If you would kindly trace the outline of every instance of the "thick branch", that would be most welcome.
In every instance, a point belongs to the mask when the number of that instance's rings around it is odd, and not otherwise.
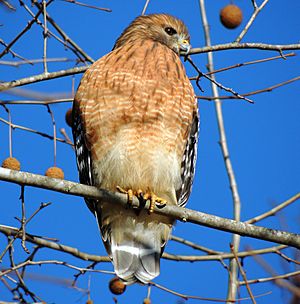
[[[176,206],[171,206],[167,205],[162,208],[155,207],[153,212],[163,215],[185,222],[189,222],[208,227],[241,235],[287,245],[300,249],[300,235],[283,231],[261,227],[211,215],[189,209]],[[69,181],[55,179],[40,175],[0,168],[0,180],[6,181],[27,186],[31,186],[50,190],[77,196],[86,197],[94,199],[102,200],[113,203],[119,203],[125,206],[127,205],[127,196],[120,193],[113,193],[106,190]],[[133,207],[136,208],[140,207],[138,199],[134,197],[133,202]],[[149,208],[149,202],[147,202],[145,208]]]

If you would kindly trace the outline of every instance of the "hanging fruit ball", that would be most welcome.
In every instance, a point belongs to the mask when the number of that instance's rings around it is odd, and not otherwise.
[[[49,168],[48,168],[45,174],[46,176],[59,179],[64,179],[64,174],[63,170],[58,167],[51,167]]]
[[[66,112],[65,119],[66,123],[71,127],[72,127],[72,108],[71,108]]]
[[[117,277],[115,277],[111,279],[109,283],[109,288],[112,293],[116,295],[119,295],[125,292],[126,288],[126,285]]]
[[[86,301],[86,304],[93,304],[93,300],[89,299]]]
[[[20,171],[20,163],[16,158],[12,157],[9,157],[5,159],[2,164],[2,167],[5,168],[9,169],[14,170]]]
[[[220,11],[220,18],[221,22],[225,27],[229,29],[233,29],[237,27],[241,24],[243,17],[242,11],[241,10],[238,6],[231,4],[226,6]]]
[[[150,298],[146,298],[143,300],[143,304],[151,304],[151,302]]]

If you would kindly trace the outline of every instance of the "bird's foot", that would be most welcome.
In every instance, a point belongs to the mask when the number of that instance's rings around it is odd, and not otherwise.
[[[136,191],[134,191],[131,189],[126,190],[119,186],[116,186],[117,190],[121,193],[127,194],[127,202],[129,206],[132,206],[133,200],[133,196],[135,196],[139,199],[143,198],[143,193],[141,189],[140,189]]]
[[[143,196],[143,198],[145,201],[150,200],[150,205],[148,211],[149,214],[153,213],[154,209],[155,206],[160,207],[164,207],[167,203],[167,201],[166,200],[161,198],[157,196],[152,192],[146,192]]]

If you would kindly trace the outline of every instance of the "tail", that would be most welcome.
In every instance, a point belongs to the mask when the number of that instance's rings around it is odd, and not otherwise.
[[[115,208],[109,212],[103,212],[106,208],[102,209],[101,220],[99,220],[103,240],[108,253],[112,259],[116,274],[120,278],[128,285],[138,282],[146,284],[160,274],[160,258],[170,234],[172,226],[172,222],[168,219],[154,214],[149,215],[146,211],[142,211],[137,215],[134,210],[126,210],[122,208]]]

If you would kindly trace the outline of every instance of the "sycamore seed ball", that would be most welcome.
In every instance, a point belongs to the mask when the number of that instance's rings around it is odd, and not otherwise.
[[[112,293],[116,295],[119,295],[125,292],[126,288],[126,285],[117,277],[115,277],[111,279],[109,283],[109,288]]]
[[[71,108],[66,112],[65,119],[66,123],[71,127],[72,127],[72,108]]]
[[[20,163],[16,158],[12,157],[9,157],[5,159],[2,164],[2,167],[5,168],[9,169],[14,170],[20,171]]]
[[[225,27],[229,29],[233,29],[237,27],[241,24],[243,17],[241,9],[238,6],[232,4],[225,6],[220,12],[220,18],[221,22]]]
[[[149,298],[145,298],[143,301],[143,304],[151,304],[151,300]]]
[[[58,167],[52,167],[48,168],[45,174],[46,176],[54,178],[63,179],[64,179],[64,174],[63,170]]]
[[[89,299],[86,301],[86,304],[93,304],[93,300]]]

